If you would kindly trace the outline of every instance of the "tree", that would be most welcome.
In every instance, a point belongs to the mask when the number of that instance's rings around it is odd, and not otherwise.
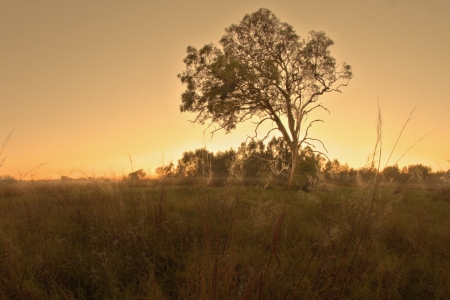
[[[173,162],[172,161],[167,165],[163,165],[157,168],[156,168],[155,172],[160,178],[171,177],[175,174],[175,171]]]
[[[276,126],[267,132],[266,137],[274,130],[278,130],[290,148],[292,157],[289,186],[292,180],[299,150],[305,144],[315,148],[314,141],[323,144],[320,140],[308,137],[308,132],[313,123],[323,121],[319,119],[309,121],[308,116],[316,109],[329,110],[319,102],[320,96],[332,92],[340,92],[340,88],[347,85],[352,76],[351,67],[345,63],[337,64],[329,49],[334,42],[322,32],[311,31],[307,39],[301,39],[295,32],[292,26],[282,22],[269,10],[262,8],[256,12],[246,15],[239,24],[234,24],[225,29],[226,33],[219,42],[220,46],[209,44],[198,50],[189,46],[184,61],[187,69],[177,76],[187,88],[181,97],[182,103],[180,107],[181,112],[193,112],[198,114],[193,122],[218,126],[212,132],[223,129],[227,133],[236,128],[237,124],[254,118],[258,119],[255,130],[255,136],[260,125],[269,120]]]
[[[223,152],[221,151],[217,152],[214,156],[214,160],[212,162],[212,171],[214,175],[221,177],[226,177],[229,173],[229,169],[234,157],[236,156],[236,152],[234,149],[230,148],[230,149]]]
[[[295,167],[296,169],[296,179],[297,183],[301,189],[307,189],[310,184],[309,178],[316,179],[318,178],[318,174],[320,169],[320,154],[316,157],[314,153],[310,147],[305,147],[307,148],[301,150],[298,159],[298,161]]]
[[[399,181],[401,177],[400,169],[399,168],[397,164],[392,165],[394,166],[387,166],[383,169],[382,174],[386,180],[394,180]]]
[[[413,165],[409,165],[407,168],[407,172],[410,176],[410,181],[422,182],[424,179],[427,180],[429,175],[432,172],[431,167],[422,165],[423,164],[417,164]]]
[[[183,153],[182,158],[178,160],[177,169],[177,174],[181,177],[196,176],[197,174],[197,158],[195,157],[195,153],[192,151],[188,151]]]
[[[182,158],[178,160],[177,173],[182,177],[192,176],[190,177],[198,176],[203,176],[207,173],[210,173],[211,164],[214,159],[214,153],[207,151],[206,148],[201,148],[194,151],[184,152]]]
[[[254,178],[259,176],[260,172],[263,171],[263,167],[265,160],[265,146],[262,140],[251,139],[248,141],[242,142],[236,153],[239,157],[239,159],[243,162],[243,166],[245,170],[246,177],[250,177]]]
[[[136,181],[145,179],[146,175],[145,171],[143,169],[139,169],[139,170],[129,173],[128,176],[129,179],[134,180]]]

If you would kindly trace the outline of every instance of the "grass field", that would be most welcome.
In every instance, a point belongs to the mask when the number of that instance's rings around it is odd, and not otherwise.
[[[0,299],[445,299],[450,293],[450,190],[445,187],[414,187],[383,184],[374,191],[374,185],[362,183],[348,187],[328,185],[311,192],[287,191],[284,187],[232,186],[221,187],[193,186],[171,186],[169,182],[161,182],[156,185],[135,187],[126,182],[74,181],[43,181],[39,182],[0,182]]]

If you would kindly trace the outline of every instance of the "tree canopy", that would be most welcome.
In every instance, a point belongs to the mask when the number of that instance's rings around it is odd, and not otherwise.
[[[311,31],[306,39],[302,39],[295,32],[291,25],[282,22],[268,9],[262,8],[256,12],[246,15],[239,24],[234,24],[228,27],[218,46],[209,44],[198,50],[190,45],[187,49],[187,55],[184,60],[187,69],[178,76],[182,83],[186,85],[186,89],[181,98],[182,102],[180,108],[181,112],[193,112],[198,114],[193,122],[218,126],[212,132],[223,129],[228,132],[236,128],[237,124],[256,117],[258,121],[255,130],[255,134],[262,123],[269,121],[275,125],[266,136],[273,130],[279,131],[291,150],[293,167],[296,162],[299,150],[303,144],[315,147],[312,142],[321,140],[308,137],[308,131],[313,123],[322,120],[318,119],[307,121],[309,114],[317,108],[326,109],[319,101],[321,95],[332,92],[340,92],[340,88],[347,85],[352,76],[352,69],[346,62],[338,64],[329,51],[334,42],[323,32]],[[292,167],[291,179],[294,174]]]

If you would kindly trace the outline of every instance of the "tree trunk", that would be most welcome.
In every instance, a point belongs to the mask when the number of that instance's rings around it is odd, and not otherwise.
[[[296,142],[291,148],[291,155],[292,159],[291,172],[288,183],[288,189],[291,189],[292,187],[294,177],[295,173],[296,162],[298,157],[298,145]]]

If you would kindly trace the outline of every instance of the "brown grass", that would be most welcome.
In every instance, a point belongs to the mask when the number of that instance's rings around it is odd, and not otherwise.
[[[369,184],[351,187],[334,187],[309,193],[284,191],[282,187],[266,190],[256,187],[135,187],[111,182],[76,184],[68,182],[15,182],[15,194],[2,191],[13,187],[0,184],[0,299],[304,299],[365,298],[369,299],[416,298],[444,298],[450,286],[449,266],[450,228],[448,218],[450,202],[437,191],[406,189],[399,193],[388,185],[380,185],[374,198]],[[366,226],[370,204],[372,209]]]

